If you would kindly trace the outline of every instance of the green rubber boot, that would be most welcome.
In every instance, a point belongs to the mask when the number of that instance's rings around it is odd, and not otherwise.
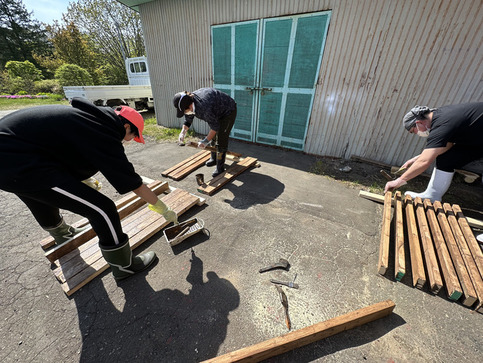
[[[156,257],[155,253],[151,251],[142,254],[138,256],[133,257],[131,249],[129,244],[129,240],[127,240],[122,245],[113,249],[105,249],[100,247],[103,257],[110,266],[114,277],[116,281],[122,280],[146,269],[155,261]]]
[[[75,237],[75,235],[81,232],[88,227],[78,228],[74,227],[67,224],[62,217],[60,224],[55,227],[49,228],[44,228],[44,230],[48,231],[50,235],[54,238],[56,245],[60,245],[69,241]]]

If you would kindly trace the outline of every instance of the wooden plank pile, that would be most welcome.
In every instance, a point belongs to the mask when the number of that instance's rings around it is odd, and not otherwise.
[[[77,235],[70,241],[59,246],[55,246],[52,237],[40,241],[42,248],[46,249],[46,256],[52,263],[53,273],[59,281],[65,293],[70,296],[75,292],[106,270],[109,266],[103,258],[98,245],[98,238],[85,218],[73,224],[78,227],[87,226],[85,230]],[[116,203],[121,220],[122,229],[129,237],[129,242],[133,250],[169,224],[161,215],[150,210],[142,200],[133,193],[130,193]],[[157,194],[168,193],[160,199],[174,210],[179,216],[195,205],[202,205],[205,200],[181,189],[169,187],[167,182],[154,181],[147,186]]]
[[[389,254],[391,245],[394,245],[394,277],[399,282],[406,273],[406,257],[408,253],[411,268],[412,286],[421,289],[427,284],[430,291],[437,294],[444,285],[450,300],[460,300],[464,306],[470,307],[474,305],[476,311],[483,313],[483,253],[460,207],[437,201],[432,203],[427,199],[423,201],[419,198],[412,199],[409,195],[402,199],[401,192],[396,191],[393,200],[391,191],[385,194],[378,266],[379,274],[385,274],[389,265]],[[394,205],[394,211],[392,219],[391,212]],[[405,245],[409,247],[407,252]]]
[[[177,181],[180,180],[205,164],[210,158],[210,151],[206,150],[203,150],[185,160],[162,172],[162,176],[170,178]]]

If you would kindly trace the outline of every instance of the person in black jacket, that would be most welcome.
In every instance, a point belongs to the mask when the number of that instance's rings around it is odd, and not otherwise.
[[[214,140],[217,152],[211,152],[211,157],[206,163],[207,166],[217,165],[212,175],[214,177],[220,174],[225,170],[224,166],[230,133],[235,121],[237,112],[236,102],[228,95],[220,91],[213,88],[201,88],[191,93],[186,91],[177,93],[174,97],[173,104],[177,111],[178,119],[185,115],[185,120],[179,136],[179,143],[183,144],[185,136],[191,125],[195,116],[207,122],[210,128],[208,135],[203,140],[199,142],[198,147],[204,148]]]
[[[119,193],[123,194],[132,191],[147,202],[151,209],[163,215],[167,221],[177,223],[177,215],[162,202],[142,181],[125,155],[123,141],[134,140],[143,144],[144,120],[138,112],[128,106],[119,106],[114,110],[107,107],[98,107],[83,98],[74,98],[71,106],[56,105],[35,107],[16,111],[0,119],[0,189],[16,194],[27,206],[41,227],[46,230],[54,237],[56,244],[66,243],[80,230],[66,224],[60,214],[59,208],[71,211],[87,218],[98,237],[102,255],[109,264],[116,280],[121,280],[150,266],[156,257],[153,251],[133,258],[127,235],[122,230],[120,219],[114,202],[84,182],[100,171]]]

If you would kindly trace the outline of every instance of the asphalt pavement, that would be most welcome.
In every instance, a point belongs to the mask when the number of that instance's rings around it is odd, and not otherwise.
[[[399,282],[395,282],[390,268],[386,277],[376,274],[383,206],[358,196],[358,190],[308,172],[316,157],[291,151],[230,140],[230,150],[258,158],[261,167],[244,172],[211,197],[198,194],[194,173],[178,182],[168,179],[169,184],[206,198],[205,206],[196,206],[179,219],[184,220],[194,216],[203,219],[210,235],[198,233],[173,248],[167,244],[162,233],[157,234],[135,251],[154,250],[160,259],[153,268],[117,284],[108,270],[70,297],[65,296],[37,242],[48,235],[37,224],[27,209],[14,195],[1,191],[0,223],[0,362],[198,362],[288,333],[283,310],[276,288],[269,279],[291,280],[295,277],[300,289],[285,288],[293,331],[389,299],[395,302],[396,307],[390,316],[302,347],[267,361],[281,362],[475,362],[483,360],[483,315],[448,299],[444,289],[437,295],[411,287],[410,272]],[[171,143],[157,143],[148,140],[147,145],[126,144],[127,155],[140,175],[163,181],[162,172],[198,151]],[[290,269],[259,273],[260,268],[278,261],[281,257],[289,260]],[[121,197],[102,176],[97,175],[103,184],[102,192],[115,200]],[[209,180],[212,168],[204,167],[198,170]],[[71,222],[81,218],[66,212],[66,219]]]

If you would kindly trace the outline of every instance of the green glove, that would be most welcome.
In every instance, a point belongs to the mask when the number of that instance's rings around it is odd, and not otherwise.
[[[88,179],[81,181],[85,184],[94,189],[98,191],[101,190],[102,185],[103,184],[94,178],[92,177],[88,178]]]
[[[160,214],[164,217],[166,221],[171,222],[173,222],[175,225],[179,223],[178,222],[177,214],[164,203],[160,200],[158,198],[158,200],[154,205],[149,203],[148,207],[155,212]]]

